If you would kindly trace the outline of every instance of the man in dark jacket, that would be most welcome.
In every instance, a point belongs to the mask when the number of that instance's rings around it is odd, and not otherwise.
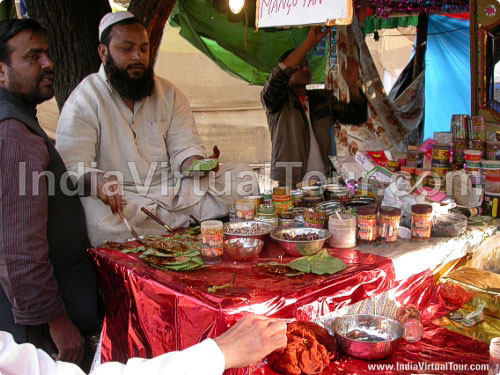
[[[84,341],[80,333],[98,328],[96,284],[85,251],[90,245],[87,236],[84,212],[72,181],[68,178],[65,166],[51,141],[39,125],[36,116],[36,106],[54,96],[53,81],[53,63],[49,57],[43,29],[36,21],[25,19],[0,21],[0,286],[0,331],[10,332],[18,342],[29,342],[53,355],[57,359],[79,363],[84,355]]]
[[[358,79],[359,63],[352,59],[348,60],[347,64],[341,64],[341,72],[350,90],[350,103],[340,102],[329,90],[306,90],[306,85],[311,84],[311,70],[305,56],[330,30],[322,31],[320,26],[310,28],[307,39],[297,48],[287,52],[280,58],[280,62],[272,71],[261,93],[261,98],[266,114],[271,135],[272,149],[271,177],[283,185],[294,186],[306,176],[324,176],[330,163],[328,155],[333,155],[335,149],[330,140],[330,132],[336,121],[346,124],[361,124],[367,121],[367,102],[357,83]]]

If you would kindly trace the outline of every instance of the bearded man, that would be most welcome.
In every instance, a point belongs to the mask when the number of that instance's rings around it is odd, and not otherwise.
[[[50,139],[40,126],[36,117],[36,106],[54,96],[53,81],[53,63],[49,57],[44,29],[33,19],[0,21],[0,278],[0,331],[10,332],[18,342],[29,342],[51,354],[54,358],[79,363],[84,355],[84,341],[80,334],[99,327],[96,286],[85,250],[90,246],[86,231],[84,213],[80,200],[72,193],[75,188],[72,181],[68,179],[66,168]]]
[[[143,24],[128,11],[106,14],[100,22],[99,31],[100,44],[98,51],[103,64],[98,73],[89,75],[74,90],[63,107],[56,134],[56,145],[70,171],[74,172],[91,196],[82,198],[86,214],[90,240],[94,246],[105,240],[119,241],[130,237],[130,233],[116,212],[124,215],[139,234],[163,234],[163,228],[143,214],[140,209],[145,206],[172,227],[184,226],[189,223],[190,214],[202,220],[226,215],[231,204],[241,195],[255,194],[258,190],[256,177],[244,164],[226,163],[217,173],[211,172],[209,178],[194,178],[184,173],[195,159],[201,159],[207,156],[187,100],[173,84],[154,75],[150,62],[150,50],[149,37]],[[123,190],[123,199],[118,190]]]

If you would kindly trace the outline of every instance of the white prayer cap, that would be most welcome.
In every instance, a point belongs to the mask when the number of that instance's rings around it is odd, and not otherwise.
[[[103,16],[100,22],[99,27],[99,41],[101,41],[101,38],[104,31],[105,30],[109,27],[117,23],[126,19],[132,18],[136,17],[130,12],[126,11],[122,11],[120,12],[110,12]]]

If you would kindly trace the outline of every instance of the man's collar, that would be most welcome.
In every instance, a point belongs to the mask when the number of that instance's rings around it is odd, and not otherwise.
[[[24,112],[35,118],[36,116],[37,111],[36,110],[36,106],[29,105],[27,104],[4,88],[0,88],[0,101],[5,101],[12,104],[17,107]]]
[[[111,94],[113,94],[114,89],[113,88],[109,79],[107,76],[107,75],[104,68],[104,64],[102,62],[99,70],[98,73],[98,75],[102,78]]]

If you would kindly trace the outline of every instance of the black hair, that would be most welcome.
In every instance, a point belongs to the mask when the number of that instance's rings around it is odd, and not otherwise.
[[[291,49],[283,53],[279,59],[279,61],[280,63],[284,61],[295,49],[296,48],[292,49]]]
[[[111,39],[111,32],[113,27],[117,25],[129,25],[140,24],[144,26],[144,25],[139,19],[135,17],[130,17],[132,18],[127,18],[111,25],[106,28],[101,34],[100,43],[108,47]]]
[[[0,61],[10,65],[10,54],[11,52],[8,47],[7,42],[20,32],[26,30],[30,30],[34,33],[39,33],[46,34],[46,30],[35,20],[25,18],[27,19],[12,19],[8,20],[0,21]]]

